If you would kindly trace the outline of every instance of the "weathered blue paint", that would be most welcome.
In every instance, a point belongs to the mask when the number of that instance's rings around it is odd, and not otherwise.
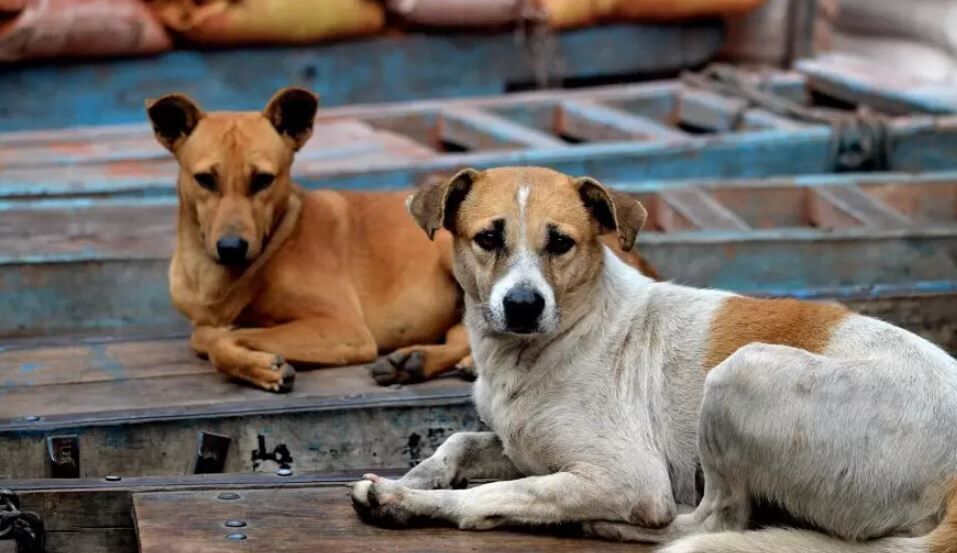
[[[20,374],[29,374],[36,371],[42,367],[42,365],[38,363],[27,362],[20,364],[19,369]]]
[[[205,104],[222,109],[258,109],[279,88],[293,84],[312,87],[327,105],[364,102],[400,101],[426,97],[451,97],[503,93],[508,84],[535,82],[532,58],[511,32],[496,33],[414,34],[349,41],[303,48],[245,49],[206,52],[178,51],[154,58],[6,69],[0,84],[0,130],[29,129],[142,121],[144,99],[173,91],[188,93]],[[617,25],[559,33],[556,56],[565,78],[581,78],[670,71],[706,62],[719,48],[724,34],[719,22],[707,21],[677,25]],[[628,55],[621,55],[623,44],[627,44]]]
[[[90,346],[92,362],[97,368],[109,374],[115,380],[120,380],[126,377],[126,372],[124,366],[110,355],[107,350],[108,345],[103,343]]]
[[[838,53],[826,55],[816,59],[801,60],[796,63],[796,68],[807,76],[816,88],[837,98],[857,104],[864,104],[894,114],[904,114],[916,112],[951,114],[957,112],[957,93],[952,85],[932,82],[911,74],[893,69],[875,62]]]

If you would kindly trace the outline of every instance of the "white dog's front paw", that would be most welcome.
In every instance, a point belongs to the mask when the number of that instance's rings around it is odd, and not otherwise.
[[[405,500],[408,490],[392,481],[385,479],[373,474],[366,474],[362,480],[353,484],[351,496],[354,509],[361,518],[368,523],[387,528],[402,528],[410,526],[419,518],[407,507]]]

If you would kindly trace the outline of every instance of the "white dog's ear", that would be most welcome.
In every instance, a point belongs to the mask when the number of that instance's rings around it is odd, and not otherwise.
[[[469,168],[461,171],[449,180],[426,186],[417,192],[406,201],[408,210],[417,223],[432,240],[438,229],[443,228],[454,232],[456,217],[459,208],[471,189],[473,183],[479,178],[480,174],[477,170]]]
[[[575,184],[582,200],[586,207],[600,226],[603,232],[609,232],[616,231],[622,251],[630,251],[634,246],[638,233],[642,229],[647,218],[647,212],[643,205],[636,199],[624,193],[608,188],[595,179],[588,177],[583,177],[575,180]]]

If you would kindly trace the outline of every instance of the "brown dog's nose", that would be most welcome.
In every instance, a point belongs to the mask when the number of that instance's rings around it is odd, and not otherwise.
[[[228,265],[236,265],[245,263],[248,250],[248,242],[244,239],[238,236],[226,236],[219,239],[216,244],[218,257],[221,264]]]

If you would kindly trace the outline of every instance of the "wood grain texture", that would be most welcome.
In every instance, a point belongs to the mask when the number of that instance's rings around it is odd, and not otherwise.
[[[327,489],[246,490],[240,493],[240,499],[229,501],[218,500],[216,491],[138,494],[133,499],[135,516],[141,553],[232,553],[238,550],[270,551],[276,553],[309,553],[366,551],[470,553],[493,552],[617,552],[645,553],[651,551],[651,547],[634,544],[624,544],[558,537],[544,533],[509,531],[468,532],[447,528],[431,528],[404,530],[383,530],[362,523],[354,513],[347,495],[347,487]],[[249,526],[239,530],[248,536],[241,544],[224,539],[231,530],[224,527],[224,522],[231,519],[243,519]]]

